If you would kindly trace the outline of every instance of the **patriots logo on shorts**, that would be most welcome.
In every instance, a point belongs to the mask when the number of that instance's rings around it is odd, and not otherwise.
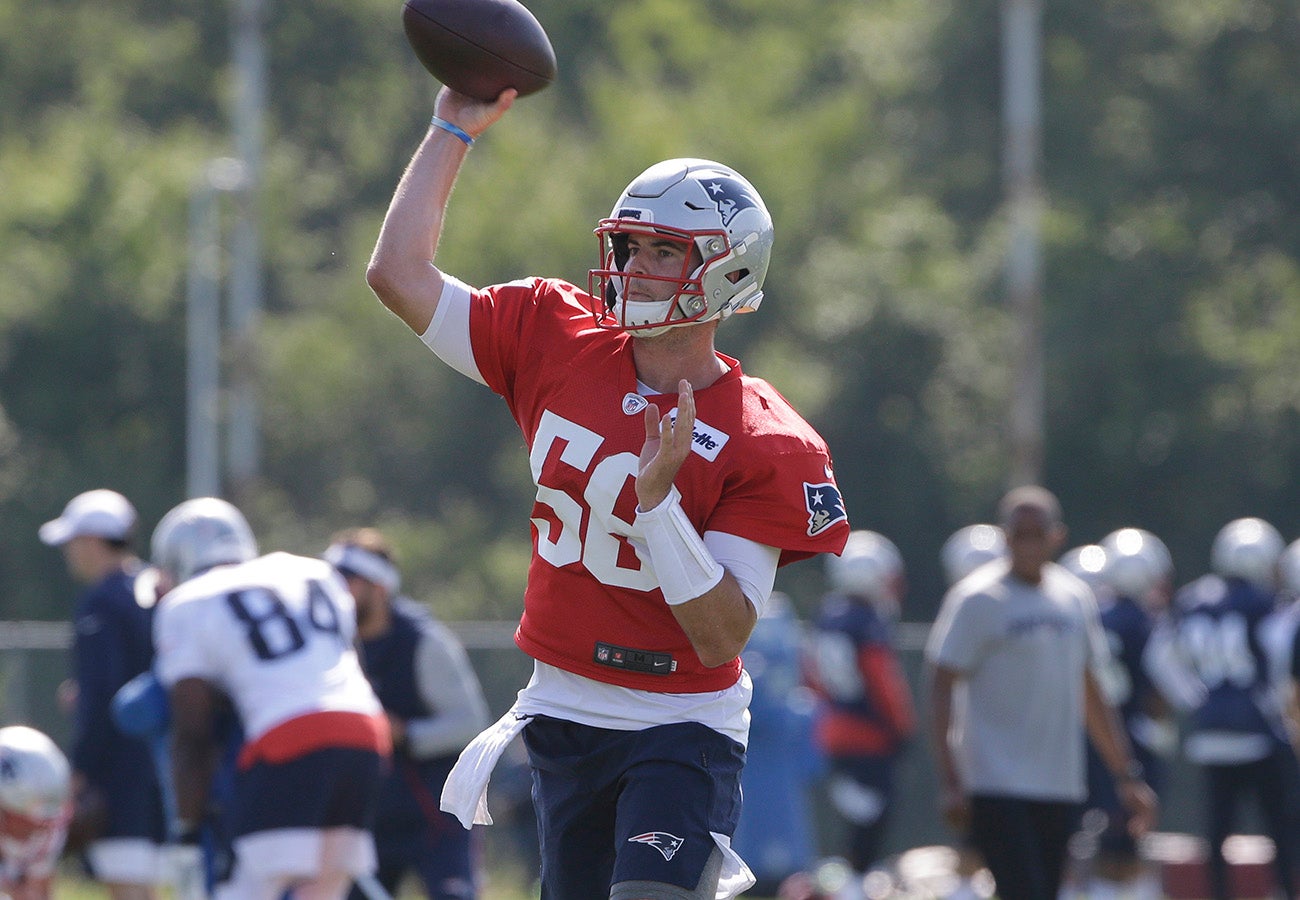
[[[665,832],[648,832],[629,838],[629,842],[637,842],[651,845],[663,855],[666,861],[670,861],[680,847],[684,843],[684,839]]]
[[[736,179],[722,176],[700,180],[703,186],[716,205],[724,226],[728,225],[737,213],[746,208],[757,208],[759,204],[757,199],[745,185]]]
[[[847,520],[847,514],[839,491],[834,483],[828,482],[813,484],[805,482],[804,486],[806,507],[809,514],[807,534],[813,537],[838,522]]]

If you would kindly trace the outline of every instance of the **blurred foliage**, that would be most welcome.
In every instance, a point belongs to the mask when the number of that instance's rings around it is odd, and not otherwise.
[[[928,619],[942,591],[936,551],[956,527],[988,517],[1006,484],[1010,324],[1003,308],[998,4],[926,0],[710,0],[535,0],[530,6],[552,35],[561,69],[555,86],[523,101],[476,147],[458,182],[438,262],[472,284],[547,273],[583,284],[597,247],[590,230],[631,177],[663,156],[710,156],[735,165],[759,187],[776,219],[777,243],[762,313],[725,324],[720,345],[784,392],[829,439],[855,526],[881,530],[901,545],[914,586],[905,615]],[[1170,543],[1182,580],[1200,573],[1213,532],[1236,515],[1261,515],[1296,537],[1300,334],[1300,20],[1285,0],[1062,0],[1046,5],[1043,44],[1048,438],[1045,482],[1060,494],[1077,543],[1129,524],[1148,526]],[[64,618],[71,589],[56,553],[36,542],[35,529],[77,491],[107,485],[130,495],[142,512],[142,537],[184,493],[186,206],[210,159],[231,155],[231,1],[0,2],[0,506],[6,518],[0,567],[0,617]],[[260,212],[266,290],[258,358],[265,460],[257,483],[230,487],[266,546],[315,554],[339,527],[376,523],[396,540],[410,590],[450,618],[514,618],[527,564],[530,487],[521,437],[498,399],[441,365],[369,293],[362,274],[390,193],[426,125],[436,87],[406,47],[396,0],[267,3],[268,108]],[[819,587],[819,566],[803,562],[779,581],[806,610]]]

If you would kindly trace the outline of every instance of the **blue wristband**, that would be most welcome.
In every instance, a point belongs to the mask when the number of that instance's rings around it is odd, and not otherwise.
[[[474,138],[455,124],[433,115],[430,124],[434,127],[441,129],[453,135],[463,142],[467,147],[472,146],[474,142]]]

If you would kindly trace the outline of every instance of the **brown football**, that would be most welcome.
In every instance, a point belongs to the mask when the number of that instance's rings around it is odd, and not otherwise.
[[[548,36],[534,15],[517,0],[405,0],[402,17],[406,36],[418,59],[433,76],[453,90],[482,101],[493,101],[506,87],[513,87],[523,96],[537,92],[550,84],[556,76],[556,57]]]

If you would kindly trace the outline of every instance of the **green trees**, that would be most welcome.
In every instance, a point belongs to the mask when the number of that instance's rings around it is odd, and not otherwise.
[[[761,189],[777,221],[777,246],[762,314],[726,323],[720,343],[784,392],[828,435],[855,525],[885,531],[901,546],[914,578],[908,616],[927,619],[938,602],[937,547],[956,526],[987,517],[1006,480],[1003,418],[1008,377],[1000,260],[997,3],[689,0],[535,0],[531,7],[552,34],[562,73],[554,88],[524,101],[476,147],[455,192],[439,264],[474,284],[547,273],[582,283],[595,255],[594,225],[629,178],[662,156],[714,156],[735,165]],[[1272,0],[1093,3],[1046,3],[1044,46],[1048,405],[1047,483],[1059,493],[1080,543],[1126,523],[1152,528],[1170,544],[1183,577],[1200,573],[1212,533],[1231,516],[1259,513],[1295,537],[1300,278],[1297,269],[1299,31],[1287,4]],[[0,616],[63,617],[58,559],[35,542],[35,527],[79,489],[112,485],[138,502],[146,531],[184,492],[184,303],[187,196],[208,159],[229,154],[229,3],[141,0],[94,5],[71,0],[40,6],[0,0],[0,508],[6,514]],[[394,532],[416,593],[439,593],[450,616],[513,617],[526,561],[530,488],[520,439],[498,399],[441,366],[366,290],[363,270],[390,192],[425,126],[436,87],[407,51],[393,0],[270,3],[265,31],[269,69],[266,162],[261,200],[267,303],[260,353],[265,455],[261,481],[239,495],[265,545],[316,553],[334,528],[371,521]],[[816,566],[800,565],[782,577],[799,599],[816,588]]]

